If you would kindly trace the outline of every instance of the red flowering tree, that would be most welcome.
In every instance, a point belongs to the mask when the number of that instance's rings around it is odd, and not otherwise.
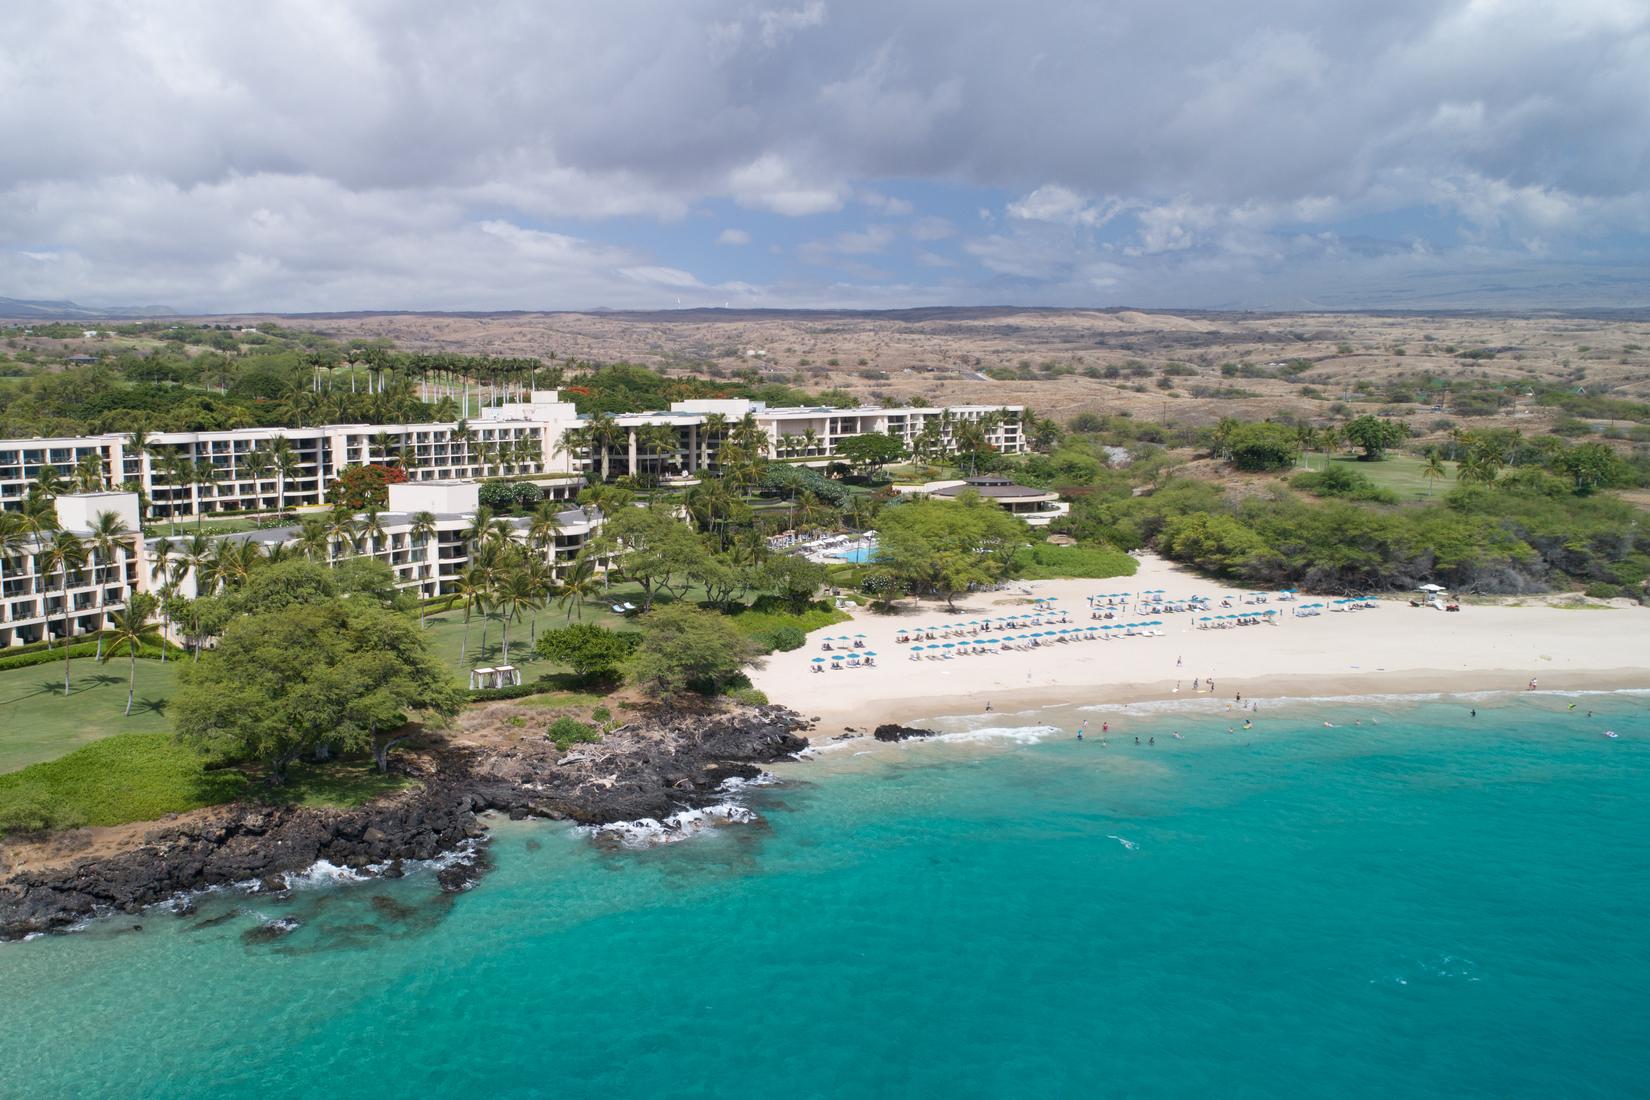
[[[329,503],[346,507],[352,510],[379,509],[386,507],[388,502],[388,485],[408,481],[406,470],[400,467],[372,464],[347,467],[329,486],[327,495]]]

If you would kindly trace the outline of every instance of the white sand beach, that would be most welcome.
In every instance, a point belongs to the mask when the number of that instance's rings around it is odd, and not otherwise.
[[[1377,608],[1296,618],[1289,602],[1220,608],[1220,595],[1236,592],[1147,555],[1134,578],[1025,582],[1005,591],[959,598],[955,615],[943,603],[906,601],[898,614],[880,615],[857,609],[853,621],[812,633],[803,649],[771,655],[751,680],[774,701],[821,719],[820,732],[935,716],[1061,703],[1106,703],[1191,696],[1194,680],[1214,680],[1216,698],[1407,693],[1524,690],[1533,676],[1541,689],[1574,690],[1650,687],[1650,609],[1635,607],[1562,608],[1535,601],[1466,604],[1458,614],[1410,606],[1405,598],[1383,598]],[[1144,615],[1120,608],[1115,624],[1157,619],[1164,636],[1056,642],[1038,648],[936,659],[911,660],[910,645],[895,642],[899,631],[1029,612],[1034,597],[1053,597],[1070,622],[1036,630],[1104,625],[1090,618],[1089,595],[1162,589],[1168,599],[1210,594],[1218,605],[1208,612]],[[875,666],[814,669],[822,640],[863,633],[865,648],[877,654]],[[1200,615],[1276,610],[1275,623],[1220,630],[1196,629]],[[1302,596],[1299,603],[1330,602],[1327,598]]]

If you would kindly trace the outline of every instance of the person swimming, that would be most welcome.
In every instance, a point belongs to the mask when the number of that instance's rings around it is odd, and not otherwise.
[[[1155,745],[1155,736],[1150,736],[1148,739],[1148,745]]]
[[[1076,730],[1076,741],[1084,741],[1085,731],[1089,721],[1085,718]]]
[[[1246,719],[1243,724],[1243,728],[1246,730],[1253,729],[1251,720]]]
[[[1184,740],[1181,734],[1178,730],[1173,732],[1173,737],[1178,740]]]

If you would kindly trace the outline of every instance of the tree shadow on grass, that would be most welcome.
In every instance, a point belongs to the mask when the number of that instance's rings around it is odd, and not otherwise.
[[[164,717],[170,699],[165,697],[141,698],[134,699],[133,708],[133,714],[144,712],[155,714],[156,716]]]

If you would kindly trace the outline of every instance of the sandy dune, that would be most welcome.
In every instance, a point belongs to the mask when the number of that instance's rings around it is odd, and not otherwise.
[[[1198,631],[1193,614],[1119,615],[1117,623],[1159,618],[1164,636],[1058,643],[1040,649],[934,660],[910,660],[909,646],[895,643],[897,630],[1027,612],[1032,596],[1054,597],[1076,627],[1093,625],[1086,600],[1089,594],[1164,588],[1170,598],[1198,593],[1220,596],[1225,590],[1150,556],[1134,578],[1103,581],[1044,581],[961,600],[957,616],[930,602],[891,616],[857,612],[854,621],[814,633],[802,650],[773,655],[751,678],[772,700],[822,718],[821,730],[982,710],[988,701],[998,710],[1045,703],[1134,701],[1191,693],[1193,680],[1215,677],[1216,696],[1229,699],[1238,691],[1253,697],[1524,689],[1533,676],[1543,689],[1650,687],[1650,608],[1569,609],[1536,604],[1474,604],[1455,614],[1408,606],[1404,599],[1383,599],[1376,609],[1294,618],[1290,604],[1268,603],[1279,625]],[[877,665],[811,672],[823,637],[862,633]],[[1240,606],[1220,613],[1255,610]]]

